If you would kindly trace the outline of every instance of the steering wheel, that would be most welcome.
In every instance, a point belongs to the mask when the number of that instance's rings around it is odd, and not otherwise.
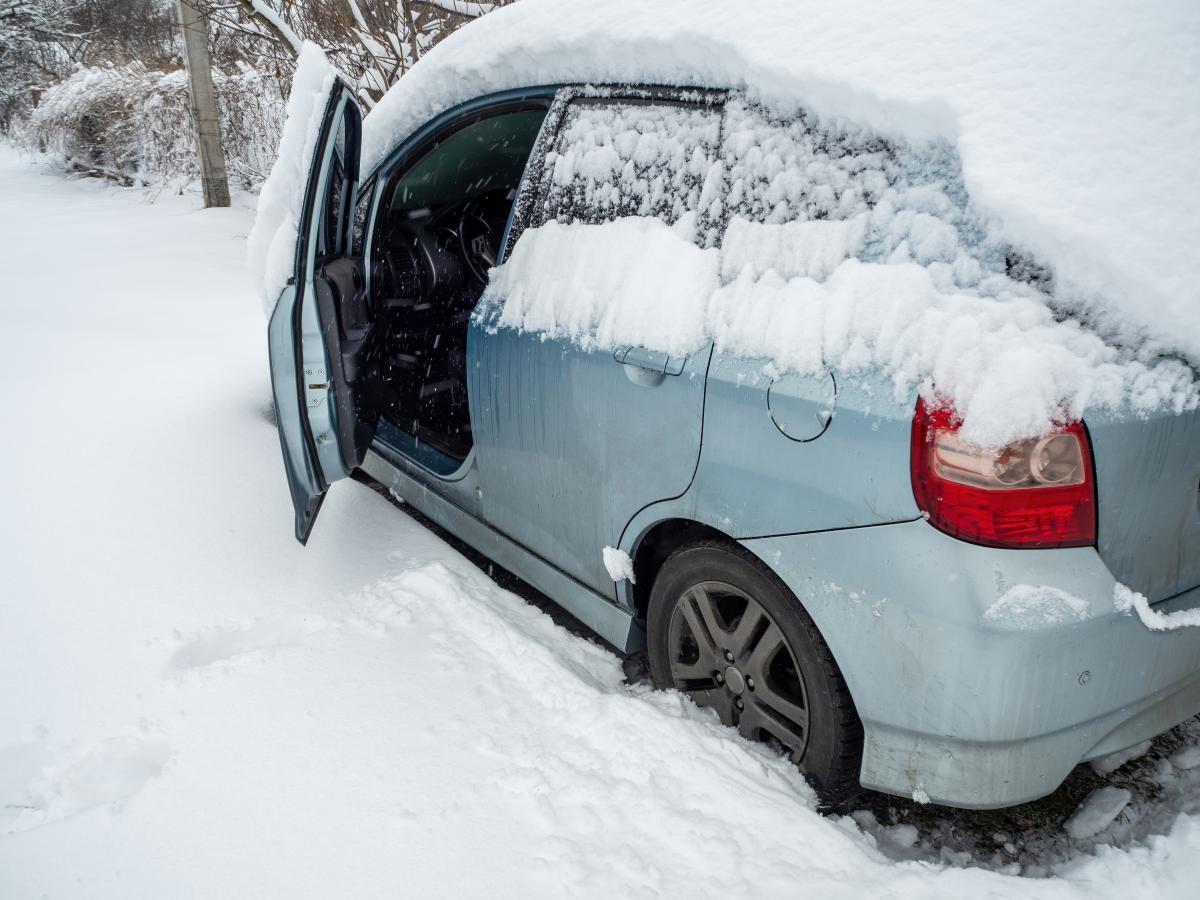
[[[510,205],[507,191],[489,191],[465,203],[458,221],[457,230],[461,254],[472,275],[485,285],[488,280],[488,270],[495,267],[505,224]]]

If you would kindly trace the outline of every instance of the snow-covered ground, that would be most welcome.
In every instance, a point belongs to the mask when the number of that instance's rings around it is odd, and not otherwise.
[[[276,435],[268,420],[264,320],[243,265],[248,211],[199,211],[193,198],[158,199],[91,181],[70,181],[0,149],[0,259],[8,276],[0,311],[9,413],[0,459],[6,476],[0,530],[0,897],[289,897],[462,896],[1194,897],[1200,875],[1200,724],[1186,724],[1110,775],[1082,768],[1054,798],[1013,812],[969,814],[869,796],[854,817],[821,818],[803,781],[787,764],[744,742],[678,697],[623,683],[620,659],[497,586],[471,562],[370,489],[353,481],[334,488],[307,549],[296,545]]]

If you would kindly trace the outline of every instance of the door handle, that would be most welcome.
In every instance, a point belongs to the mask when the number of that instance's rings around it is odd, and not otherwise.
[[[643,347],[625,347],[617,349],[614,353],[614,358],[617,362],[655,373],[675,376],[681,374],[687,359],[685,356],[671,356],[663,352],[650,350]]]

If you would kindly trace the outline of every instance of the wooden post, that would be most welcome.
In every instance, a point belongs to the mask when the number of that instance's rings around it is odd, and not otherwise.
[[[230,200],[219,119],[212,80],[211,63],[209,54],[207,19],[189,0],[176,0],[185,51],[185,61],[188,73],[191,114],[197,141],[198,154],[205,207],[229,207]]]

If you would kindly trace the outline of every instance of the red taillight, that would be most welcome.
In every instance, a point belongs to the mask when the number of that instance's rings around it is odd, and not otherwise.
[[[1082,423],[1076,422],[1042,438],[1016,442],[997,452],[981,451],[959,440],[960,419],[948,409],[929,410],[919,399],[912,427],[911,468],[915,501],[936,528],[959,539],[988,546],[1011,548],[1049,548],[1091,546],[1096,540],[1095,492],[1089,438]]]

